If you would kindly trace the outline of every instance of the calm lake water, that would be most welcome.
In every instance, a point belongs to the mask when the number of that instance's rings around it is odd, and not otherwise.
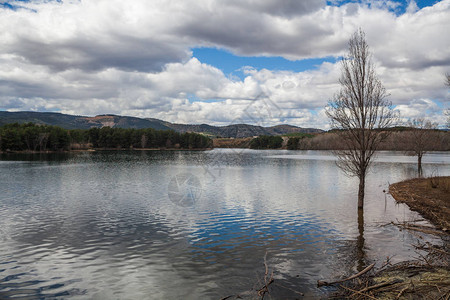
[[[415,158],[392,152],[380,152],[367,181],[364,227],[358,226],[357,203],[357,180],[345,176],[336,166],[332,153],[317,151],[261,151],[229,149],[216,149],[211,151],[122,151],[35,155],[4,154],[0,156],[0,299],[215,299],[261,287],[265,270],[264,257],[267,252],[267,265],[276,278],[271,295],[275,299],[296,298],[296,294],[291,289],[305,293],[306,298],[318,298],[331,290],[315,288],[318,279],[333,279],[353,272],[370,262],[377,261],[379,266],[388,255],[394,262],[419,256],[411,245],[418,237],[387,223],[421,218],[404,205],[397,205],[390,196],[384,193],[390,183],[416,176]],[[430,153],[424,157],[424,171],[429,174],[450,175],[450,153]]]

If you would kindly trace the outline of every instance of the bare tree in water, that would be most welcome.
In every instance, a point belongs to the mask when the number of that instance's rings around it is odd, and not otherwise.
[[[423,171],[422,168],[422,159],[426,152],[431,150],[435,150],[439,145],[440,140],[439,133],[434,130],[437,128],[437,123],[433,123],[422,118],[414,119],[408,121],[408,125],[411,129],[407,142],[409,151],[408,152],[418,157],[418,170],[419,176],[422,176]]]
[[[344,145],[343,149],[335,152],[338,158],[338,165],[347,175],[359,177],[358,206],[359,210],[363,208],[364,201],[365,179],[373,157],[381,141],[386,138],[389,132],[384,130],[394,125],[396,117],[390,102],[386,100],[387,94],[385,88],[377,77],[364,33],[361,29],[354,33],[349,42],[349,53],[341,62],[341,76],[339,80],[341,86],[340,90],[329,103],[326,112],[331,121],[332,128],[337,129]]]

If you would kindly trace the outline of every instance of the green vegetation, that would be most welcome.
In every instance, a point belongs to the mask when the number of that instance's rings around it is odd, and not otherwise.
[[[297,137],[292,137],[294,138],[289,138],[288,142],[287,143],[287,149],[290,150],[298,150],[299,148],[299,142],[301,138]]]
[[[14,123],[0,127],[0,151],[62,151],[79,148],[172,148],[193,149],[206,148],[211,147],[212,143],[211,139],[203,135],[195,133],[185,133],[181,134],[171,130],[139,129],[109,128],[111,127],[84,129],[67,130],[56,126],[42,125],[38,125],[31,123],[20,124]]]
[[[251,140],[250,144],[250,148],[253,149],[277,149],[282,147],[282,144],[283,140],[281,136],[272,136],[262,135]]]
[[[297,150],[301,149],[299,144],[300,140],[301,140],[305,138],[313,138],[314,136],[315,135],[307,134],[299,134],[299,135],[291,137],[289,139],[287,143],[287,149],[290,150]]]

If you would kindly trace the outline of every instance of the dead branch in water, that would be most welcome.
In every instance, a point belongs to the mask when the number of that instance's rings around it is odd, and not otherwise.
[[[298,295],[303,296],[304,296],[304,293],[298,291],[293,289],[280,284],[279,283],[275,283],[275,285],[280,287],[284,289],[286,289],[292,292],[293,292]]]
[[[317,285],[319,287],[332,285],[338,283],[340,283],[354,279],[366,273],[372,269],[375,265],[375,262],[364,269],[360,272],[349,277],[341,280],[330,282],[318,280]]]
[[[428,234],[439,235],[447,235],[449,234],[444,231],[441,231],[429,226],[426,226],[408,223],[397,223],[391,222],[391,224],[396,226],[402,228],[406,229],[420,232]]]
[[[394,279],[396,280],[385,282],[384,282],[367,287],[359,291],[362,292],[366,292],[374,289],[378,289],[384,287],[385,287],[399,283],[402,283],[403,281],[398,279]]]
[[[264,257],[265,274],[264,277],[264,282],[265,282],[264,286],[259,289],[258,292],[258,297],[259,295],[261,300],[264,299],[265,294],[268,293],[269,293],[269,285],[273,283],[274,281],[273,274],[273,270],[270,276],[268,278],[269,270],[267,262],[267,250]]]
[[[264,263],[265,271],[263,279],[263,286],[260,288],[249,290],[241,293],[230,295],[227,296],[220,299],[221,300],[236,299],[242,299],[243,297],[247,297],[252,296],[252,300],[257,295],[258,299],[263,300],[265,296],[265,295],[269,293],[269,286],[275,281],[273,275],[274,274],[273,269],[269,277],[269,267],[267,263],[267,250],[264,256]],[[258,279],[258,285],[261,284],[261,280]],[[301,294],[302,293],[294,291],[297,293]]]
[[[377,300],[376,298],[370,295],[364,293],[360,291],[352,289],[348,287],[341,285],[339,285],[340,287],[349,291],[353,293],[354,294],[358,294],[364,297],[368,297],[368,298]]]
[[[430,253],[434,253],[435,252],[446,256],[450,256],[450,252],[444,250],[439,248],[438,247],[433,245],[429,242],[424,243],[426,244],[421,244],[415,245],[413,246],[417,249],[426,251]]]
[[[419,253],[419,257],[415,260],[401,262],[391,265],[388,258],[386,265],[388,268],[382,267],[372,274],[364,277],[360,277],[356,280],[338,285],[339,289],[332,297],[334,299],[340,299],[344,298],[360,300],[367,299],[450,299],[450,269],[448,265],[448,245],[445,241],[442,246],[433,245],[429,242],[412,245],[419,250],[426,251],[426,256]]]

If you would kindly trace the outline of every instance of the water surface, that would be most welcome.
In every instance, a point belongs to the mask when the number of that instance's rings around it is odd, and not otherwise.
[[[334,278],[345,275],[373,261],[381,261],[389,255],[394,262],[419,256],[411,245],[419,238],[388,223],[393,221],[416,220],[421,217],[403,205],[398,205],[384,192],[390,183],[416,176],[415,158],[392,152],[380,152],[368,177],[363,225],[358,227],[356,179],[346,177],[336,166],[332,153],[321,151],[268,151],[216,149],[211,151],[120,151],[34,155],[2,154],[0,162],[0,299],[217,299],[260,286],[264,270],[264,255],[276,279],[272,295],[274,299],[296,298],[286,287],[300,291],[313,298],[325,295],[329,290],[315,288],[316,280]],[[446,153],[431,153],[424,157],[424,170],[429,174],[450,175],[450,155]]]

